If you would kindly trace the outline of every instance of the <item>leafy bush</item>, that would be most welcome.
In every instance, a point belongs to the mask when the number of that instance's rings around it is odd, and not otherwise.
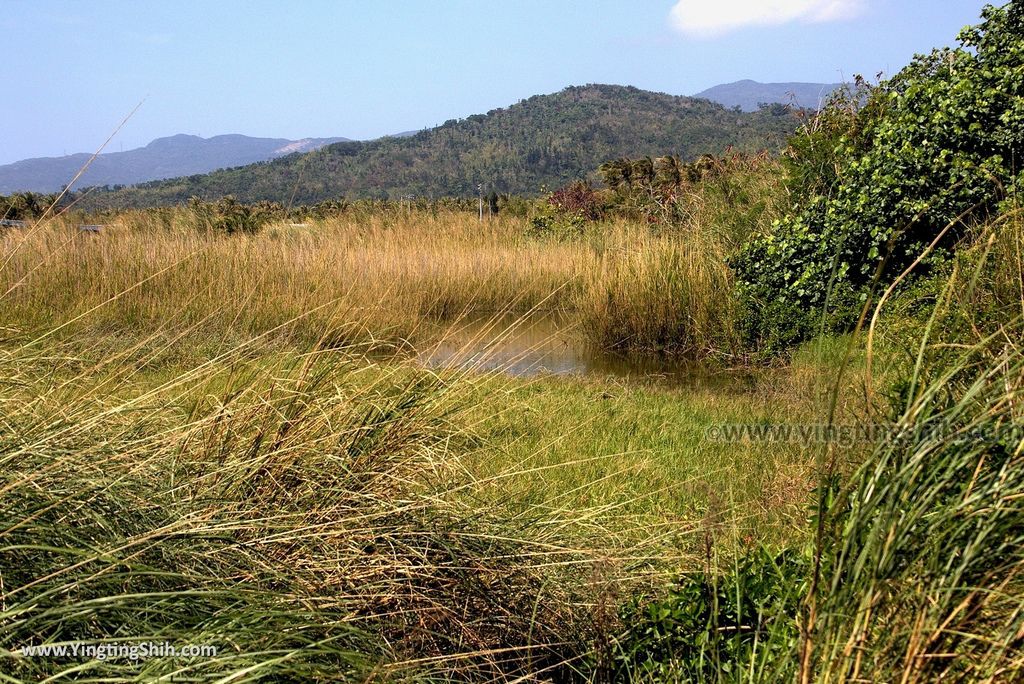
[[[874,116],[870,111],[864,112],[865,106],[874,106],[878,101],[871,98],[875,88],[863,77],[857,75],[853,83],[843,85],[832,92],[819,112],[814,113],[791,139],[781,158],[786,175],[785,186],[793,201],[801,206],[817,196],[831,196],[839,185],[841,169],[841,156],[850,152],[844,145],[855,142],[860,144],[859,154],[866,153],[870,143],[862,133],[864,127]]]
[[[773,351],[810,336],[821,322],[838,329],[851,323],[875,280],[890,281],[915,261],[934,240],[935,248],[920,266],[921,273],[944,258],[969,226],[999,212],[1024,182],[1016,167],[1024,151],[1024,77],[1019,67],[1024,59],[1024,6],[1013,1],[1002,8],[986,7],[983,24],[960,33],[960,48],[937,50],[917,58],[894,78],[875,89],[838,138],[833,160],[826,144],[844,129],[834,108],[824,115],[832,120],[805,133],[790,167],[807,189],[795,214],[777,223],[772,232],[749,243],[733,261],[747,308],[748,337],[764,350]],[[810,183],[831,162],[835,176]]]
[[[562,214],[577,216],[588,221],[597,221],[604,217],[603,203],[598,193],[587,183],[580,181],[576,181],[552,193],[548,200],[549,204]]]
[[[760,547],[740,559],[734,569],[723,576],[701,572],[682,577],[663,599],[647,604],[635,602],[624,609],[622,619],[629,628],[614,642],[615,681],[749,681],[751,664],[757,662],[756,672],[761,679],[780,681],[790,680],[795,670],[794,652],[799,635],[796,618],[806,587],[810,560],[805,555],[792,551],[773,552]]]
[[[551,193],[537,215],[531,218],[531,233],[540,236],[552,236],[563,238],[575,236],[583,233],[587,224],[596,222],[604,218],[605,212],[601,195],[587,183],[582,181],[576,181]]]
[[[559,239],[565,239],[578,236],[584,232],[585,222],[577,217],[560,217],[549,212],[543,212],[531,218],[528,233],[535,237],[553,237]]]

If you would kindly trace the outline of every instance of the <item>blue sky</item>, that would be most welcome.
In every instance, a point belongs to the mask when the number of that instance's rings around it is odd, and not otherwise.
[[[248,0],[104,1],[0,0],[0,77],[7,91],[0,123],[0,164],[23,158],[95,150],[139,101],[146,100],[106,151],[135,148],[157,137],[181,132],[209,136],[226,133],[289,138],[340,136],[361,138],[426,127],[576,84],[617,83],[676,94],[691,94],[716,84],[738,80],[832,82],[856,74],[895,73],[916,53],[952,43],[960,27],[977,22],[983,0],[452,0],[448,1]]]

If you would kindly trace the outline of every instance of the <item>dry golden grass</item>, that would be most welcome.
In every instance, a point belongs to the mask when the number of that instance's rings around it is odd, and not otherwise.
[[[665,351],[689,358],[716,356],[735,357],[741,346],[735,321],[737,313],[730,270],[726,264],[724,249],[714,241],[688,233],[684,235],[648,235],[621,242],[606,252],[594,270],[588,273],[574,303],[583,328],[600,347]]]
[[[696,356],[730,350],[734,344],[728,274],[719,247],[695,235],[654,236],[646,227],[623,223],[596,226],[590,234],[562,241],[531,237],[526,220],[503,217],[480,224],[472,215],[452,213],[340,218],[299,227],[284,223],[270,225],[258,234],[221,235],[195,229],[184,209],[164,220],[151,214],[127,212],[114,219],[100,234],[79,234],[68,222],[54,221],[25,232],[9,232],[0,238],[0,308],[11,323],[46,330],[59,325],[113,331],[153,331],[173,320],[196,326],[205,334],[260,334],[283,326],[302,339],[327,335],[331,342],[416,340],[426,322],[447,321],[467,315],[554,309],[578,318],[580,328],[599,346],[673,350]]]
[[[592,242],[550,243],[526,238],[514,222],[494,222],[483,231],[469,219],[338,222],[303,228],[273,226],[258,235],[220,236],[197,232],[186,224],[164,227],[129,213],[94,236],[57,222],[2,237],[0,314],[8,327],[0,337],[0,403],[6,410],[0,444],[4,494],[2,648],[58,640],[100,641],[160,634],[175,641],[220,644],[223,657],[185,662],[148,661],[131,674],[141,680],[181,673],[213,679],[257,671],[272,679],[393,678],[411,669],[481,681],[581,666],[604,613],[614,614],[613,598],[592,598],[642,580],[669,557],[657,532],[642,544],[608,527],[607,506],[575,507],[571,512],[485,501],[480,492],[496,486],[465,469],[460,458],[473,446],[465,402],[475,383],[415,369],[354,364],[348,350],[298,344],[283,352],[236,339],[281,330],[300,338],[415,335],[422,322],[467,310],[566,306],[577,269],[602,257]],[[205,340],[217,352],[192,362],[153,367],[154,357]],[[24,681],[63,674],[66,663],[19,660],[15,676]],[[109,676],[108,663],[94,662],[89,674]],[[61,553],[39,553],[44,541]]]
[[[90,325],[152,329],[170,318],[203,324],[204,330],[262,332],[299,318],[292,331],[334,330],[341,339],[360,334],[406,337],[415,333],[423,317],[443,318],[477,310],[526,309],[541,302],[552,305],[586,252],[580,245],[533,245],[518,239],[513,227],[502,221],[482,227],[464,216],[420,217],[391,227],[376,219],[356,224],[340,220],[305,228],[275,225],[258,234],[224,236],[199,233],[182,224],[163,228],[129,214],[112,222],[100,235],[80,235],[57,223],[23,234],[10,234],[3,240],[3,259],[10,262],[0,275],[9,320],[35,321],[43,326],[68,320],[116,297],[89,318]],[[373,330],[352,330],[356,320]]]

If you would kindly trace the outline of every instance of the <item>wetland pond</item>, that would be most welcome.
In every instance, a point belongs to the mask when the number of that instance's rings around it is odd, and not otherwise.
[[[439,341],[420,349],[414,356],[419,363],[430,368],[457,368],[482,372],[502,372],[513,376],[526,377],[543,375],[572,376],[619,381],[654,383],[671,387],[715,386],[729,385],[735,387],[738,381],[748,380],[745,373],[739,374],[727,371],[713,371],[708,368],[655,354],[627,355],[600,349],[591,344],[562,317],[546,313],[527,316],[507,315],[468,318],[438,329],[433,337]]]

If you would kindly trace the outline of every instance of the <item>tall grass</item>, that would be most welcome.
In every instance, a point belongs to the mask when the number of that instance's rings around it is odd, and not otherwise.
[[[739,353],[739,339],[736,329],[736,305],[733,297],[732,280],[721,246],[710,240],[688,234],[647,236],[611,246],[596,269],[587,274],[574,303],[582,328],[601,347],[615,349],[637,349],[667,352],[687,358],[734,357]]]
[[[368,375],[341,350],[246,358],[239,348],[157,386],[138,381],[139,349],[108,355],[108,349],[58,345],[51,340],[43,347],[5,345],[0,352],[0,410],[5,419],[0,442],[0,676],[9,682],[68,677],[126,681],[183,678],[192,681],[276,681],[436,679],[497,680],[535,672],[566,676],[583,664],[600,615],[592,597],[621,567],[606,550],[586,545],[570,519],[520,511],[513,516],[458,495],[474,485],[456,459],[458,393],[465,383],[402,367]],[[98,659],[22,657],[17,649],[38,644],[164,642],[218,646],[213,658]]]
[[[891,436],[852,480],[850,496],[832,516],[837,526],[835,547],[826,558],[827,581],[822,591],[822,618],[813,639],[818,681],[856,681],[867,676],[902,682],[950,681],[1013,681],[1024,674],[1021,646],[1024,641],[1024,508],[1024,417],[1020,405],[1024,381],[1024,357],[1014,344],[996,359],[980,359],[975,348],[922,387],[914,387]]]
[[[564,290],[565,264],[579,263],[590,246],[537,244],[496,223],[483,235],[471,221],[448,227],[439,240],[429,219],[407,236],[382,223],[322,225],[315,231],[275,225],[260,235],[215,236],[184,225],[154,226],[130,214],[98,235],[79,235],[71,226],[53,223],[3,237],[3,332],[0,359],[0,675],[11,682],[70,677],[123,681],[183,678],[202,681],[431,680],[491,681],[533,676],[566,679],[586,670],[594,643],[614,619],[612,598],[658,562],[648,549],[618,545],[596,512],[494,502],[460,460],[475,438],[461,427],[475,381],[464,375],[443,376],[402,365],[370,366],[345,340],[416,334],[421,321],[449,316],[439,299],[463,308],[545,306]],[[18,648],[42,644],[162,643],[216,645],[216,657],[141,660],[27,657]],[[495,301],[477,290],[496,280],[515,290]],[[168,354],[181,357],[162,368]]]
[[[259,235],[217,235],[176,224],[166,227],[151,224],[140,215],[129,214],[112,222],[101,235],[77,235],[69,226],[49,225],[24,236],[16,234],[5,236],[3,257],[10,262],[2,274],[4,289],[11,292],[2,302],[13,320],[34,321],[41,326],[64,322],[117,296],[88,320],[91,327],[156,329],[173,311],[181,321],[202,321],[206,330],[238,329],[259,333],[296,318],[307,340],[332,327],[339,337],[372,333],[400,338],[414,334],[424,318],[443,319],[474,311],[525,310],[544,302],[545,306],[558,306],[560,289],[573,279],[573,270],[589,257],[581,245],[544,245],[527,242],[505,221],[482,225],[460,215],[436,219],[426,214],[395,226],[375,219],[353,224],[341,220],[308,228],[273,225]],[[353,329],[357,322],[372,331]]]
[[[1021,410],[1024,387],[1024,326],[1019,213],[1011,212],[981,229],[974,245],[965,245],[941,279],[932,279],[901,295],[884,321],[886,342],[875,346],[891,357],[889,371],[869,376],[864,391],[884,433],[862,462],[851,464],[837,444],[822,445],[817,506],[807,522],[818,530],[814,543],[804,546],[759,549],[707,570],[686,572],[661,596],[626,606],[623,631],[612,641],[618,673],[638,681],[777,682],[1017,682],[1024,676],[1024,414]],[[884,385],[884,392],[872,391],[872,383]],[[908,355],[894,351],[904,344]]]
[[[1017,681],[1024,673],[1024,601],[1024,413],[1020,410],[1024,382],[1024,331],[1020,212],[1010,211],[981,228],[973,246],[967,245],[956,258],[945,281],[932,281],[931,304],[917,314],[924,324],[913,337],[917,345],[891,399],[896,415],[890,434],[856,474],[828,512],[832,531],[823,557],[824,581],[820,596],[811,601],[811,630],[806,637],[804,681],[854,681],[869,675],[902,682],[947,681]],[[903,298],[912,302],[922,295],[913,291]],[[820,602],[820,624],[813,624]]]
[[[188,211],[159,214],[128,212],[118,216],[98,235],[79,235],[70,223],[53,222],[25,233],[12,231],[0,237],[0,287],[6,294],[0,301],[6,319],[39,329],[60,326],[97,331],[159,331],[169,319],[201,326],[206,336],[230,330],[258,334],[288,323],[288,333],[310,342],[328,330],[335,342],[417,340],[432,323],[468,315],[555,309],[565,314],[596,346],[669,351],[695,356],[732,350],[734,339],[728,275],[717,240],[698,234],[652,237],[650,229],[626,223],[601,224],[579,239],[560,241],[530,237],[525,219],[502,218],[483,223],[465,214],[416,212],[398,215],[342,217],[302,227],[274,223],[258,234],[217,235],[193,225]]]

